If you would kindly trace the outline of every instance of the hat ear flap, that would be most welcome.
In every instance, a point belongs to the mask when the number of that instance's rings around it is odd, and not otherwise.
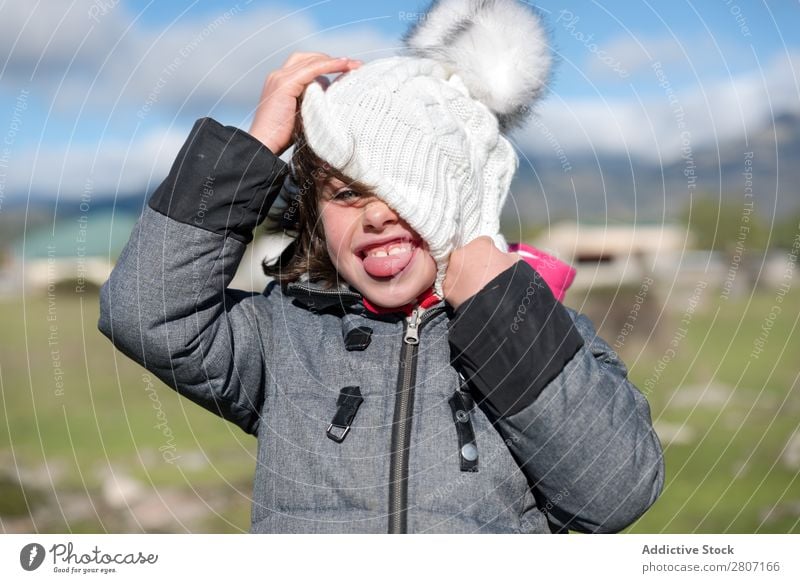
[[[483,167],[482,177],[483,181],[483,195],[481,201],[481,212],[479,234],[492,236],[496,244],[501,251],[506,251],[506,243],[500,234],[500,214],[509,193],[512,180],[519,162],[517,155],[509,141],[501,135],[496,146],[488,157]]]

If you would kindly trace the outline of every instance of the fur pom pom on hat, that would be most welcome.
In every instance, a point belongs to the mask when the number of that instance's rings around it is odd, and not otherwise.
[[[411,54],[440,61],[461,77],[473,98],[483,103],[496,114],[504,131],[520,125],[524,120],[531,104],[541,95],[548,80],[551,67],[551,53],[542,24],[530,7],[513,0],[439,0],[432,4],[425,15],[405,34],[404,41]]]
[[[308,145],[318,156],[353,179],[372,186],[375,193],[399,214],[428,244],[438,269],[434,289],[440,295],[450,252],[480,236],[489,235],[503,252],[508,246],[499,231],[499,216],[519,160],[503,132],[521,123],[534,100],[540,96],[547,81],[551,61],[546,35],[535,11],[515,0],[438,0],[405,36],[406,55],[372,61],[338,78],[326,89],[316,82],[308,86],[303,97],[301,112]]]

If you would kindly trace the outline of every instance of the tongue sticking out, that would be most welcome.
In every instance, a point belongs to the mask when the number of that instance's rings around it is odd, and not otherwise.
[[[411,250],[385,256],[368,256],[363,258],[363,263],[365,271],[370,275],[374,277],[390,277],[395,275],[401,271],[408,265],[412,258],[415,249],[411,247]]]

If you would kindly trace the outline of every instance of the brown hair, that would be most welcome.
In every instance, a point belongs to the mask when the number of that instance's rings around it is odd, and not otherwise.
[[[372,189],[367,185],[352,179],[323,160],[313,152],[307,142],[301,117],[298,112],[293,131],[292,177],[297,187],[296,201],[288,203],[293,207],[282,211],[286,213],[297,213],[297,238],[273,264],[262,263],[263,271],[268,277],[272,277],[282,285],[296,281],[306,273],[310,281],[324,280],[326,287],[333,287],[340,277],[328,254],[319,208],[325,184],[334,178],[346,184],[348,188],[361,193],[367,193]],[[271,227],[266,232],[280,232],[280,227]],[[298,111],[303,97],[298,102]]]

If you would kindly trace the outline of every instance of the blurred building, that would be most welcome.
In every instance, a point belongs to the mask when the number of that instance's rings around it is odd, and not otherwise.
[[[131,214],[105,212],[89,215],[73,216],[56,221],[52,227],[43,227],[27,232],[12,244],[9,259],[4,266],[5,294],[22,291],[29,293],[44,292],[54,286],[71,285],[79,292],[97,288],[107,279],[118,256],[128,239],[137,217]]]
[[[685,226],[667,223],[653,224],[590,224],[564,221],[555,224],[535,241],[534,245],[573,265],[578,271],[572,287],[576,290],[607,287],[615,288],[629,284],[638,286],[646,277],[669,281],[678,281],[695,278],[698,272],[706,273],[719,271],[723,268],[718,257],[706,251],[698,252],[691,250],[692,238]]]

